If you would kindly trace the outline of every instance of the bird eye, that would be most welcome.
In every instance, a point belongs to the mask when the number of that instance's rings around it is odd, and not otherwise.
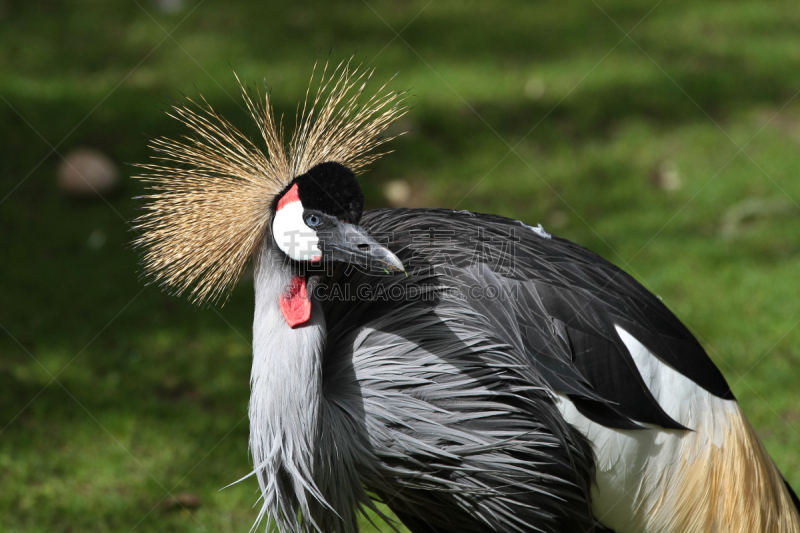
[[[318,226],[321,222],[321,217],[315,214],[311,214],[306,217],[305,221],[306,225],[310,227],[314,227]]]

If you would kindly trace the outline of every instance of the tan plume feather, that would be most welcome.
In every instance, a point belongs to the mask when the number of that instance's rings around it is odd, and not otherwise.
[[[177,140],[160,137],[149,144],[157,153],[154,163],[137,165],[149,173],[137,177],[154,193],[145,196],[147,213],[137,219],[134,227],[141,233],[134,244],[145,249],[143,256],[144,271],[156,282],[179,294],[189,291],[189,300],[199,304],[226,296],[238,279],[247,261],[264,237],[275,197],[295,178],[319,163],[330,161],[341,163],[357,173],[380,156],[372,150],[395,137],[379,137],[393,121],[406,113],[405,94],[388,90],[386,83],[364,102],[364,91],[375,69],[351,68],[352,59],[338,63],[329,76],[326,62],[319,80],[315,85],[315,65],[302,108],[298,106],[295,131],[288,146],[284,146],[282,123],[276,123],[269,92],[255,98],[238,78],[243,99],[261,134],[263,147],[257,145],[216,112],[203,97],[197,102],[187,97],[185,105],[174,105],[169,115],[186,125],[192,133]]]

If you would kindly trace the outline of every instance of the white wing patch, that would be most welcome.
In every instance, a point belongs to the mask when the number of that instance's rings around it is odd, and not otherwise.
[[[287,204],[276,212],[272,226],[273,235],[277,244],[286,255],[295,260],[302,261],[316,261],[320,259],[322,254],[319,248],[319,241],[315,231],[304,224],[303,215],[304,209],[300,201],[295,201]]]
[[[710,438],[715,446],[722,446],[725,426],[713,423],[716,416],[721,415],[723,420],[727,418],[727,415],[736,411],[736,404],[732,401],[727,401],[713,395],[659,359],[622,327],[616,326],[616,330],[632,357],[642,378],[650,391],[664,411],[672,418],[687,428],[695,430],[701,425],[710,426],[716,429],[713,435],[705,435],[704,438]]]
[[[664,521],[675,513],[672,494],[681,490],[675,478],[682,466],[707,453],[710,447],[720,448],[730,428],[730,416],[740,417],[736,401],[724,400],[711,394],[660,360],[624,329],[617,326],[617,331],[630,353],[646,385],[664,411],[681,424],[694,431],[668,430],[655,426],[642,430],[616,430],[596,423],[583,416],[566,396],[557,395],[557,405],[565,419],[585,435],[593,446],[596,458],[596,484],[593,490],[593,510],[599,521],[621,533],[632,532],[669,531],[669,529],[652,529],[655,524],[665,525],[656,515],[664,514]]]

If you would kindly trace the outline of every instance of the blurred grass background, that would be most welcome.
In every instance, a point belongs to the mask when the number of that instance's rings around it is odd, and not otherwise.
[[[168,98],[201,93],[223,114],[245,129],[250,127],[240,105],[233,71],[254,83],[265,79],[290,124],[316,58],[342,59],[354,52],[384,80],[399,71],[394,87],[412,89],[415,107],[401,126],[410,130],[362,180],[370,207],[401,203],[493,212],[536,224],[590,248],[634,274],[695,332],[723,372],[789,483],[800,489],[800,405],[798,399],[800,268],[800,98],[800,11],[787,1],[596,0],[463,2],[440,0],[297,2],[190,0],[38,1],[0,0],[0,517],[0,531],[51,532],[106,531],[247,531],[255,518],[256,482],[252,480],[218,491],[250,470],[247,452],[252,283],[243,279],[224,308],[199,310],[140,282],[127,221],[136,216],[134,168],[121,165],[122,189],[104,198],[74,200],[60,193],[55,176],[64,154],[79,146],[106,152],[117,164],[147,161],[147,137],[182,133],[163,111]],[[184,507],[168,503],[176,495]]]

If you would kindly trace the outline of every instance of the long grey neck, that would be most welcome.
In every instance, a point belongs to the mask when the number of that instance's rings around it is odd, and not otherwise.
[[[250,448],[258,480],[264,500],[258,521],[266,518],[275,522],[279,530],[299,531],[298,510],[308,519],[310,505],[322,498],[312,479],[315,445],[319,437],[319,419],[322,388],[321,364],[322,350],[326,332],[324,316],[319,302],[312,302],[312,313],[309,325],[293,329],[288,326],[280,310],[279,298],[289,285],[292,277],[291,269],[283,264],[278,252],[265,245],[256,263],[254,279],[255,291],[255,314],[253,330],[253,364],[251,378],[251,396],[249,408],[250,428]]]

